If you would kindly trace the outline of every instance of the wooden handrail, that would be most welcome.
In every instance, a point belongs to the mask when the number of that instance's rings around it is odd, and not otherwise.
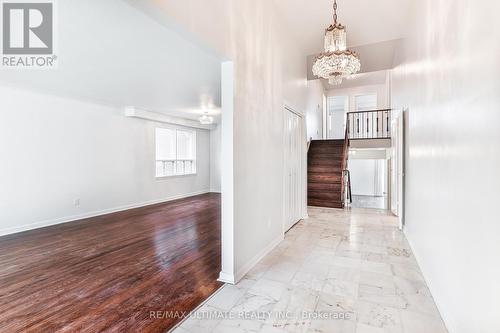
[[[347,116],[347,122],[345,131],[345,135],[343,147],[343,153],[341,167],[341,171],[346,169],[348,157],[349,139],[349,113]],[[345,192],[345,187],[343,171],[342,171],[341,184],[341,197],[342,201],[344,201],[345,195],[344,190]]]
[[[379,112],[392,111],[392,109],[377,109],[373,110],[358,111],[346,112],[349,114],[364,113],[375,112]]]

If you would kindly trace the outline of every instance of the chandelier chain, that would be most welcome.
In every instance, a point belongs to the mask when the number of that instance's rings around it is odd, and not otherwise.
[[[337,8],[338,8],[337,4],[337,0],[334,0],[333,8],[334,10],[334,14],[333,19],[334,17],[334,23],[336,26],[337,22],[337,18],[338,20],[337,13]]]
[[[324,44],[324,51],[316,57],[312,70],[313,74],[317,77],[327,79],[331,85],[337,85],[341,84],[343,78],[353,75],[359,72],[361,67],[361,63],[358,55],[347,48],[347,37],[346,28],[338,22],[337,12],[338,8],[337,0],[333,0],[333,17],[334,23],[325,29]]]

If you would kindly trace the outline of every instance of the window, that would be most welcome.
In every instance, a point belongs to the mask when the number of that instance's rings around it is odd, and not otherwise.
[[[355,96],[355,105],[356,111],[367,111],[376,110],[377,108],[377,95],[375,94],[372,94],[368,95],[361,95]]]
[[[196,131],[156,128],[156,177],[166,177],[180,175],[196,174]]]
[[[328,98],[327,107],[328,105],[327,120],[327,139],[342,139],[345,137],[345,133],[346,113],[348,109],[348,96],[332,96]]]

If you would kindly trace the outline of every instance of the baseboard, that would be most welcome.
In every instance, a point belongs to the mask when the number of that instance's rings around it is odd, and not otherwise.
[[[221,271],[217,280],[217,281],[230,284],[236,284],[236,280],[234,275],[233,274],[229,274]]]
[[[254,257],[246,264],[240,269],[236,272],[235,281],[235,283],[239,282],[255,265],[274,249],[278,245],[284,240],[284,236],[282,233],[280,236],[275,239],[260,252]]]
[[[131,209],[138,208],[185,198],[197,195],[205,194],[210,192],[209,189],[200,191],[178,195],[160,199],[153,200],[136,204],[126,205],[108,209],[81,214],[60,218],[37,222],[15,227],[0,229],[0,236],[4,236],[30,230],[41,228],[64,223],[72,222],[88,218],[114,213]]]

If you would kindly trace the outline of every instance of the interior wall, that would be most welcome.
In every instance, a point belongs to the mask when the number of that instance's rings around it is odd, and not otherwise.
[[[323,99],[325,94],[324,87],[321,80],[309,80],[307,83],[307,89],[308,93],[307,102],[307,114],[306,118],[307,132],[307,139],[319,140],[323,138]]]
[[[218,124],[214,130],[210,131],[210,191],[212,192],[221,193],[221,136],[221,124]]]
[[[0,122],[0,155],[2,159],[0,166],[0,234],[6,234],[109,212],[164,201],[175,198],[208,192],[210,188],[210,133],[205,130],[197,130],[197,175],[155,179],[155,127],[170,127],[164,124],[124,117],[123,109],[88,102],[42,94],[0,86],[0,107],[2,118]]]
[[[234,195],[234,216],[229,217],[234,221],[222,221],[234,224],[234,256],[235,268],[233,272],[223,272],[225,276],[233,276],[235,281],[242,276],[264,255],[283,239],[282,229],[284,220],[283,203],[284,132],[283,125],[285,105],[298,113],[305,114],[307,94],[305,54],[286,37],[287,31],[279,12],[272,1],[265,0],[249,1],[218,0],[201,2],[196,0],[158,1],[149,0],[136,4],[151,15],[162,13],[232,62],[234,66],[234,100],[233,133],[232,138],[234,153],[233,165]]]
[[[500,140],[500,43],[499,2],[482,0],[422,0],[416,4],[414,21],[407,24],[412,29],[397,57],[399,65],[392,71],[392,98],[394,108],[405,109],[407,114],[406,153],[405,232],[450,333],[465,333],[474,332],[489,333],[500,332],[500,318],[497,313],[500,306],[500,267],[497,263],[500,252],[498,213],[498,203],[500,199],[500,156],[498,152]]]

